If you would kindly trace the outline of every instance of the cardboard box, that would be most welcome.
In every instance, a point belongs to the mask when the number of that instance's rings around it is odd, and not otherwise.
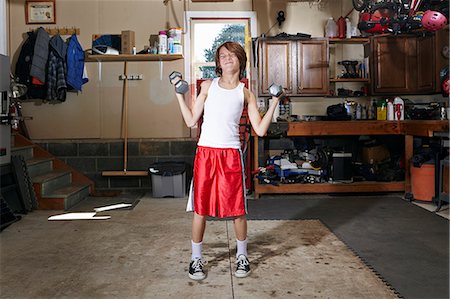
[[[133,47],[135,47],[135,32],[130,30],[126,30],[121,32],[121,53],[124,54],[133,54]]]
[[[372,161],[374,162],[372,163],[378,163],[390,158],[390,154],[389,151],[385,145],[375,145],[377,146],[367,147],[363,147],[362,150],[362,162],[368,164]]]

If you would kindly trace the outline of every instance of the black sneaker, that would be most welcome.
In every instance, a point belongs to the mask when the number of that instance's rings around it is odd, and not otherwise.
[[[251,272],[248,258],[244,255],[240,254],[242,255],[239,255],[236,261],[237,266],[235,274],[236,277],[241,278],[247,277],[250,273]]]
[[[197,258],[199,259],[191,260],[189,267],[189,278],[193,279],[194,280],[203,280],[206,276],[205,271],[204,273],[203,266],[207,263],[202,260],[203,259]]]

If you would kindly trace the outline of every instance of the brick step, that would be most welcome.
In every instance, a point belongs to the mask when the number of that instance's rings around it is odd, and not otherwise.
[[[32,179],[37,176],[50,172],[53,170],[53,158],[32,158],[27,160],[26,161],[28,172],[31,179]]]
[[[43,197],[39,201],[39,208],[47,210],[67,210],[74,206],[85,198],[90,194],[90,184],[71,184],[71,185],[55,190]]]
[[[14,156],[19,155],[23,156],[25,160],[32,159],[33,157],[33,150],[34,146],[32,145],[27,145],[25,146],[12,147],[11,150],[11,155]]]
[[[44,197],[49,194],[53,191],[62,188],[71,184],[72,182],[71,175],[71,171],[59,170],[53,170],[53,171],[36,176],[32,180],[33,183],[41,184],[41,196]]]

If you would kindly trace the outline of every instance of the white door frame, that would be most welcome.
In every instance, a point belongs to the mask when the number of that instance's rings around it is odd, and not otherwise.
[[[7,13],[6,8],[7,10],[6,4],[6,0],[0,0],[0,54],[7,55],[8,55],[8,48],[7,29]]]

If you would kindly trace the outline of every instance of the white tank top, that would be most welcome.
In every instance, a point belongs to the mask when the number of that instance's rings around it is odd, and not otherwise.
[[[239,124],[243,109],[244,103],[244,84],[240,83],[235,89],[225,89],[219,86],[219,78],[215,78],[210,85],[204,107],[203,123],[202,124],[200,137],[198,143],[199,146],[204,146],[220,148],[240,148]]]

